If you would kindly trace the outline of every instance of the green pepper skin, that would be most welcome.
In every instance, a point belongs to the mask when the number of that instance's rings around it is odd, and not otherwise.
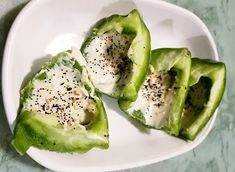
[[[103,93],[114,98],[122,99],[127,100],[133,101],[137,98],[138,91],[142,83],[143,83],[148,70],[149,60],[150,62],[151,44],[151,40],[149,31],[146,26],[137,10],[132,10],[129,14],[125,16],[117,15],[113,15],[100,21],[93,29],[91,34],[84,42],[81,48],[81,51],[85,58],[84,50],[92,39],[97,35],[100,35],[106,32],[114,30],[121,34],[121,33],[126,34],[134,34],[135,36],[133,40],[127,53],[128,57],[132,60],[133,66],[131,73],[130,72],[131,77],[129,81],[120,93],[115,92],[111,94]],[[101,91],[96,88],[99,92]]]
[[[175,95],[173,98],[168,115],[168,116],[164,122],[163,126],[161,128],[157,128],[153,126],[149,126],[147,127],[152,127],[157,129],[161,129],[172,135],[178,136],[181,127],[181,116],[186,97],[187,93],[187,89],[189,80],[191,64],[191,55],[188,49],[184,48],[160,48],[162,49],[157,49],[152,51],[151,59],[151,63],[150,63],[153,67],[155,72],[156,71],[165,70],[169,71],[172,67],[173,68],[179,71],[177,75],[179,79],[178,84],[180,87],[180,89],[176,90]],[[146,126],[145,120],[145,118],[141,111],[138,116],[131,114],[127,112],[129,108],[131,108],[133,102],[129,101],[118,100],[121,109],[131,117],[136,119]]]
[[[32,80],[27,83],[25,87],[21,90],[20,95],[20,104],[19,113],[17,117],[17,122],[14,131],[14,136],[11,142],[15,149],[22,155],[26,153],[26,152],[31,146],[46,150],[60,152],[75,152],[84,153],[94,147],[98,147],[106,150],[109,146],[108,133],[108,127],[107,116],[102,102],[98,96],[94,92],[90,93],[96,105],[97,110],[96,117],[87,127],[77,124],[74,126],[70,127],[65,130],[62,125],[59,124],[56,117],[51,115],[47,115],[37,112],[32,111],[28,111],[26,107],[27,101],[30,97],[32,93],[34,80],[43,79],[45,69],[54,68],[52,67],[56,64],[60,65],[61,61],[65,63],[72,63],[74,69],[79,71],[81,75],[84,71],[84,67],[79,64],[76,60],[71,58],[70,52],[63,52],[54,57],[47,63],[43,66],[41,71],[34,76]],[[82,84],[89,86],[92,92],[92,87],[91,83],[88,83],[88,77],[87,80]]]
[[[192,60],[192,64],[190,80],[189,85],[190,87],[194,85],[198,82],[201,77],[205,77],[209,78],[212,82],[209,99],[202,111],[198,114],[196,118],[189,127],[183,129],[181,135],[185,138],[189,140],[194,140],[199,133],[205,126],[212,116],[216,109],[220,103],[225,89],[226,79],[226,68],[223,62],[217,62],[210,60],[205,59],[193,58]]]

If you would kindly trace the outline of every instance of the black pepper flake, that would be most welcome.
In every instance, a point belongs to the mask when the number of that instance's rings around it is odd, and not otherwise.
[[[67,91],[71,91],[73,89],[71,87],[67,87],[66,89]]]
[[[104,134],[104,137],[109,137],[109,135],[108,134]]]
[[[177,86],[173,87],[173,89],[179,89],[179,87],[175,87]]]

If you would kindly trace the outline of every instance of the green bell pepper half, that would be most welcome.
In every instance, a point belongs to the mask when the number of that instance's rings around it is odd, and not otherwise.
[[[142,105],[143,101],[139,101],[141,105],[136,105],[136,102],[128,101],[120,99],[118,102],[121,109],[131,117],[139,121],[146,126],[164,130],[170,134],[178,136],[181,127],[181,116],[186,97],[190,73],[191,63],[191,55],[188,49],[184,48],[163,48],[157,49],[152,51],[150,67],[146,80],[147,80],[148,76],[153,72],[166,71],[172,71],[172,70],[176,73],[175,78],[177,82],[175,83],[177,88],[174,92],[171,97],[171,102],[168,106],[168,109],[165,110],[165,114],[162,121],[160,125],[150,121],[151,125],[147,123],[147,119],[145,114],[140,108]],[[150,114],[150,117],[156,116],[155,120],[158,120],[158,114]],[[137,101],[139,100],[140,94],[138,95]],[[151,72],[151,66],[154,69]],[[133,110],[134,105],[137,107]],[[145,88],[143,84],[141,88]]]
[[[210,119],[221,101],[225,89],[226,79],[226,68],[224,63],[210,60],[206,59],[193,58],[192,63],[190,79],[189,86],[189,91],[185,106],[183,115],[182,120],[182,129],[181,136],[189,140],[194,140],[199,133],[203,129]]]
[[[42,68],[26,85],[20,92],[20,104],[19,113],[16,120],[16,125],[14,131],[14,136],[11,142],[14,147],[21,155],[25,154],[28,149],[32,146],[37,148],[51,151],[62,152],[70,152],[68,153],[76,152],[83,153],[89,150],[94,147],[98,147],[106,150],[109,146],[109,141],[107,116],[102,102],[99,97],[95,94],[93,86],[89,80],[88,76],[84,67],[76,60],[71,53],[71,51],[66,51],[68,52],[63,52],[52,58],[48,63],[44,64]],[[49,115],[35,111],[29,111],[27,108],[28,101],[32,94],[34,88],[34,84],[36,80],[44,80],[47,75],[47,71],[51,69],[56,65],[60,65],[62,64],[68,66],[75,70],[77,74],[82,76],[83,87],[88,91],[94,102],[97,110],[94,119],[86,126],[79,124],[69,127],[65,130],[63,126],[59,123],[57,118],[53,115]]]
[[[138,91],[146,76],[150,59],[151,46],[150,39],[150,33],[137,10],[132,10],[129,14],[124,16],[120,15],[113,15],[102,20],[92,29],[92,32],[84,42],[81,48],[81,51],[86,59],[88,48],[92,40],[96,37],[106,33],[114,31],[119,34],[123,34],[130,35],[132,39],[127,52],[127,56],[131,61],[132,65],[131,70],[128,75],[129,80],[125,83],[123,88],[116,89],[111,92],[107,92],[107,89],[105,88],[102,90],[100,89],[98,84],[93,83],[97,90],[98,91],[108,95],[115,98],[134,101],[137,97]],[[96,76],[90,76],[92,81]],[[117,85],[117,81],[115,84]]]

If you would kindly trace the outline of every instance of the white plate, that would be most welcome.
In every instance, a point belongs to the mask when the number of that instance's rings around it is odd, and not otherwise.
[[[19,103],[19,91],[23,82],[39,70],[42,63],[48,60],[47,54],[55,54],[72,46],[80,47],[86,33],[97,20],[115,13],[120,14],[126,14],[132,9],[137,8],[142,15],[150,31],[152,38],[152,49],[162,47],[188,47],[194,56],[209,58],[218,60],[218,56],[215,44],[209,31],[199,18],[190,12],[182,8],[162,1],[150,0],[101,0],[97,1],[91,0],[33,0],[24,8],[15,21],[8,37],[4,55],[2,79],[4,103],[9,124],[13,130]],[[170,136],[160,131],[154,130],[146,130],[134,121],[127,118],[119,109],[114,99],[104,97],[105,104],[108,115],[110,131],[110,148],[107,150],[94,149],[83,155],[77,154],[63,154],[44,151],[32,148],[28,152],[29,156],[42,165],[50,169],[58,171],[92,171],[115,170],[129,168],[161,161],[183,153],[190,150],[195,147],[204,140],[213,125],[216,115],[210,121],[195,141],[189,143],[179,139]]]

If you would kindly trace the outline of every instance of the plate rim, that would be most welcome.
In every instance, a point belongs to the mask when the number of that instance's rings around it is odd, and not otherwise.
[[[104,167],[96,166],[98,167],[83,167],[75,169],[63,169],[63,171],[75,171],[79,170],[86,171],[107,171],[120,170],[132,168],[155,163],[172,158],[187,152],[193,149],[199,145],[207,137],[213,126],[218,112],[218,108],[217,108],[209,122],[208,127],[204,135],[197,139],[192,143],[190,147],[185,148],[157,158],[152,158],[136,162],[130,163],[124,163],[120,165],[108,165]],[[43,0],[32,0],[25,5],[25,6],[20,12],[15,19],[10,29],[7,37],[3,54],[2,67],[2,87],[3,103],[5,112],[7,119],[8,124],[12,133],[14,128],[10,124],[10,118],[8,114],[10,114],[9,110],[10,108],[10,102],[8,98],[6,90],[7,90],[7,82],[3,82],[7,80],[8,66],[8,59],[9,53],[11,49],[11,45],[14,37],[15,31],[17,29],[18,25],[21,21],[22,17],[32,8]],[[146,0],[146,2],[155,3],[163,6],[167,8],[173,8],[186,15],[190,17],[199,25],[200,25],[205,33],[212,48],[211,52],[213,52],[215,56],[215,60],[219,61],[218,53],[215,42],[209,30],[202,20],[192,12],[184,8],[174,4],[161,0]],[[35,157],[33,152],[29,151],[26,153],[35,161],[45,167],[52,170],[57,171],[61,171],[61,170]]]

